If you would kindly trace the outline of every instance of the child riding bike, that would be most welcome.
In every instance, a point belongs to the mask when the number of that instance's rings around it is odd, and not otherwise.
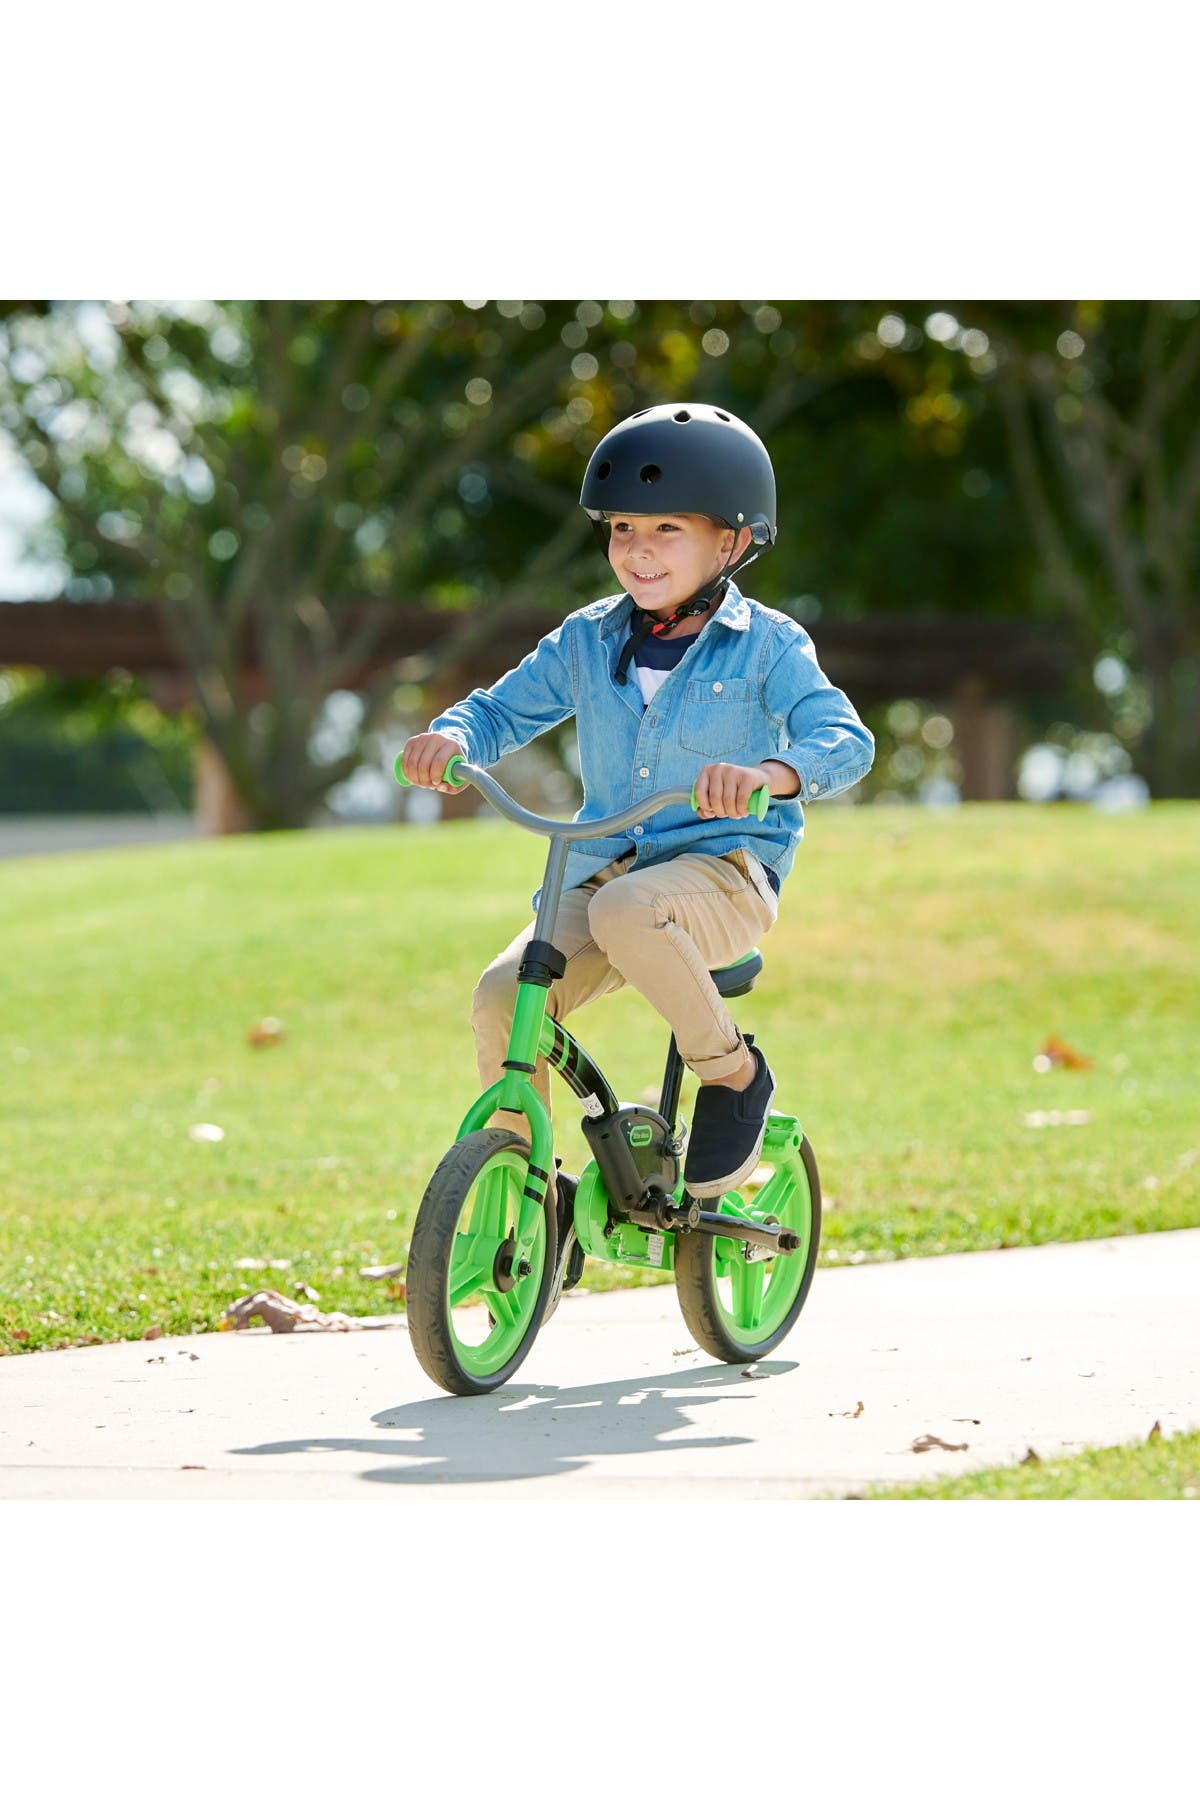
[[[400,762],[408,782],[452,793],[442,776],[452,756],[485,768],[573,715],[585,798],[577,820],[601,819],[658,790],[693,788],[697,804],[666,807],[623,838],[576,842],[567,857],[555,936],[566,970],[549,988],[546,1011],[556,1020],[627,984],[637,988],[674,1031],[681,1058],[700,1078],[684,1172],[687,1191],[698,1201],[737,1187],[758,1163],[776,1081],[761,1047],[738,1030],[709,972],[744,958],[777,919],[779,894],[804,832],[803,804],[846,791],[871,768],[875,742],[848,699],[820,670],[809,634],[794,620],[743,595],[732,578],[776,541],[776,490],[771,458],[755,432],[724,409],[689,402],[646,408],[607,433],[588,460],[580,499],[622,590],[576,610],[491,688],[474,690],[405,744]],[[537,927],[532,923],[482,972],[470,1013],[483,1089],[502,1078],[522,957]],[[556,1294],[575,1246],[569,1206],[560,1209]],[[765,819],[747,830],[750,795],[765,784],[771,797]],[[549,1110],[549,1065],[538,1056],[533,1081]],[[525,1114],[502,1112],[493,1121],[529,1138]]]

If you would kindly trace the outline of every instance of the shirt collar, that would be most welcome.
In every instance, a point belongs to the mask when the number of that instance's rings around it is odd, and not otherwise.
[[[705,623],[705,630],[709,625],[718,623],[734,630],[747,630],[751,621],[750,606],[734,583],[730,582],[725,596],[717,610]],[[613,598],[601,617],[600,636],[605,638],[629,623],[634,607],[632,597],[623,592]]]

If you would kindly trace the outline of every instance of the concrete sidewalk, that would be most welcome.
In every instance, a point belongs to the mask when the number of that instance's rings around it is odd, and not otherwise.
[[[0,1365],[0,1498],[98,1497],[441,1498],[456,1496],[779,1498],[858,1494],[870,1482],[905,1482],[1019,1460],[1031,1445],[1043,1459],[1145,1436],[1156,1419],[1166,1435],[1200,1427],[1200,1230],[818,1271],[802,1319],[757,1380],[712,1361],[691,1344],[671,1286],[607,1295],[568,1295],[515,1380],[494,1396],[465,1401],[443,1395],[424,1378],[402,1328],[276,1336],[261,1331],[133,1342],[5,1359]],[[913,1452],[913,1441],[928,1433],[966,1449]]]

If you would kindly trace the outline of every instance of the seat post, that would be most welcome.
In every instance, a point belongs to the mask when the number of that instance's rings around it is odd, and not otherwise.
[[[670,1126],[673,1133],[676,1129],[676,1119],[685,1065],[678,1051],[675,1035],[672,1031],[669,1045],[663,1079],[659,1109],[660,1114]]]

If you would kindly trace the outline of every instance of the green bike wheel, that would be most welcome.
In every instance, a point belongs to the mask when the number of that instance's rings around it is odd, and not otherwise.
[[[554,1273],[557,1231],[554,1207],[539,1207],[540,1218],[526,1273],[513,1266],[513,1247],[529,1165],[529,1144],[514,1132],[492,1127],[469,1134],[451,1147],[434,1171],[422,1200],[414,1230],[407,1271],[408,1326],[413,1346],[424,1372],[448,1392],[461,1396],[493,1392],[509,1379],[529,1352],[543,1317]]]
[[[772,1171],[766,1183],[752,1195],[733,1193],[723,1196],[714,1208],[762,1222],[772,1220],[797,1233],[801,1246],[794,1252],[761,1260],[747,1260],[742,1242],[693,1232],[678,1235],[675,1244],[675,1277],[680,1305],[687,1327],[701,1348],[720,1360],[732,1363],[756,1361],[778,1345],[792,1328],[806,1300],[816,1264],[820,1232],[820,1186],[815,1158],[807,1138],[772,1122],[764,1144],[763,1163]]]

